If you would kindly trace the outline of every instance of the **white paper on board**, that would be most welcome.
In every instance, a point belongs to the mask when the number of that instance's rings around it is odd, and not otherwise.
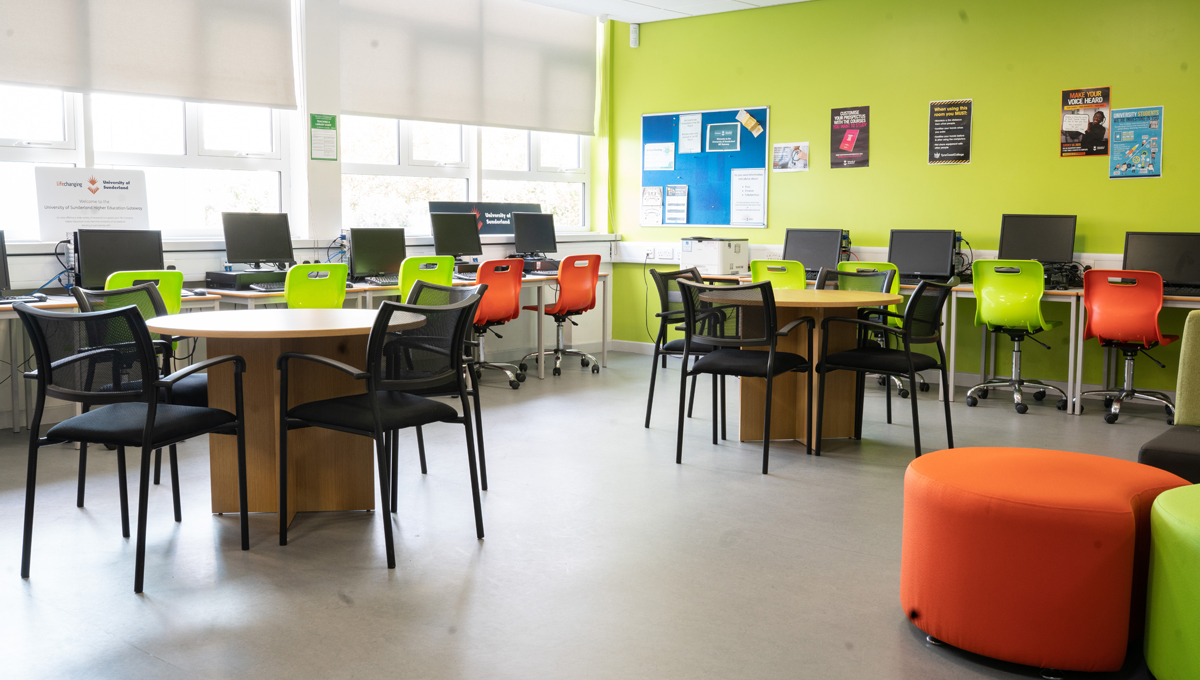
[[[671,143],[653,143],[644,145],[644,165],[643,170],[648,171],[670,171],[674,170],[675,145],[672,141]]]
[[[687,199],[688,189],[687,185],[666,185],[664,224],[686,224],[687,220]]]
[[[645,206],[660,205],[663,203],[663,187],[659,186],[651,186],[647,187],[642,187],[641,205]]]
[[[686,114],[679,116],[679,153],[702,153],[702,114]]]
[[[731,175],[730,226],[762,226],[765,222],[765,202],[766,168],[747,168],[745,169],[732,169]]]
[[[661,226],[663,223],[663,209],[661,205],[652,206],[644,205],[641,208],[641,213],[640,226]]]

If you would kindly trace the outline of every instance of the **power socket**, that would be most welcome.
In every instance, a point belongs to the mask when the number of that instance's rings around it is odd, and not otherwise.
[[[669,261],[674,260],[674,248],[670,246],[658,247],[655,252],[655,259]]]
[[[649,247],[645,249],[645,258],[654,258],[656,251],[654,247]]]

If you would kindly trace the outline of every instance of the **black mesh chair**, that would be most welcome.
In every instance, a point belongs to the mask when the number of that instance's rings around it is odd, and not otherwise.
[[[766,384],[763,432],[764,437],[762,474],[768,474],[772,389],[775,376],[792,371],[806,372],[809,404],[812,396],[812,377],[809,360],[797,354],[776,351],[777,339],[788,335],[803,323],[808,326],[808,345],[811,349],[815,320],[809,316],[799,318],[778,330],[773,290],[770,281],[734,286],[710,286],[679,279],[684,314],[684,337],[683,358],[685,367],[693,345],[703,345],[714,349],[697,360],[690,370],[683,371],[680,390],[676,463],[681,464],[683,441],[684,409],[688,376],[707,374],[713,375],[713,443],[717,445],[717,378],[723,376],[765,378]],[[806,451],[811,452],[812,426],[810,417],[808,425]]]
[[[667,357],[682,357],[684,346],[684,339],[667,340],[669,331],[672,327],[679,329],[684,320],[682,299],[678,284],[678,280],[687,280],[696,283],[704,283],[703,278],[698,269],[690,268],[671,272],[649,271],[659,295],[661,311],[655,315],[659,320],[659,329],[655,340],[645,422],[645,427],[650,428],[651,414],[659,360],[661,360],[663,370],[667,368]],[[691,356],[697,358],[711,351],[709,346],[696,344],[691,347]],[[697,376],[693,374],[687,412],[689,418],[692,414]],[[722,413],[724,409],[725,385],[723,376],[720,382],[720,396]]]
[[[150,282],[135,286],[110,290],[86,290],[77,286],[70,288],[82,312],[102,311],[132,305],[138,308],[144,319],[165,316],[168,312],[155,283]],[[208,407],[207,374],[198,373],[187,376],[172,389],[173,403],[182,405]],[[171,373],[175,337],[158,334],[151,334],[161,358],[163,376]],[[84,497],[87,449],[85,444],[81,444],[77,503],[78,507],[83,507]],[[155,450],[153,482],[156,486],[160,483],[161,465],[161,450]],[[176,452],[173,446],[170,451],[172,481],[173,489],[178,487]]]
[[[25,375],[37,381],[37,399],[31,426],[21,575],[29,576],[37,461],[40,447],[70,442],[114,445],[117,451],[123,535],[129,537],[128,502],[125,463],[125,447],[141,447],[135,577],[134,592],[142,592],[145,557],[145,539],[151,451],[211,432],[237,436],[242,550],[249,549],[248,533],[242,377],[246,364],[240,356],[221,356],[198,363],[167,376],[160,376],[153,340],[137,307],[132,305],[107,311],[74,314],[45,311],[20,303],[13,305],[32,340],[38,369]],[[173,388],[190,375],[225,362],[234,362],[236,414],[219,409],[172,404]],[[47,396],[96,408],[51,426],[44,437],[38,436]],[[176,521],[180,520],[176,493]]]
[[[473,295],[453,305],[419,307],[384,301],[379,309],[367,343],[366,371],[325,357],[289,352],[279,356],[281,410],[280,415],[279,533],[281,546],[288,544],[287,445],[289,431],[302,428],[321,427],[372,438],[375,443],[382,502],[389,500],[389,457],[383,433],[436,422],[457,423],[465,427],[471,485],[478,539],[484,536],[471,421],[466,404],[466,383],[463,357],[465,341],[481,296]],[[297,359],[326,365],[365,382],[365,393],[289,406],[287,402],[289,365]],[[438,388],[453,380],[465,412],[461,417],[453,406],[416,394],[425,389]],[[395,314],[405,312],[422,315],[426,322],[420,327],[404,331],[389,330]],[[388,568],[395,568],[392,525],[389,514],[382,512]]]
[[[870,309],[868,315],[881,319],[830,317],[822,322],[822,356],[817,367],[819,378],[816,453],[820,455],[825,379],[827,373],[836,370],[856,371],[855,420],[855,439],[861,439],[865,375],[869,373],[908,378],[910,385],[915,453],[918,458],[921,454],[920,437],[916,391],[916,373],[923,370],[940,369],[942,385],[947,384],[946,357],[940,334],[942,309],[958,279],[954,278],[945,284],[922,280],[908,300],[903,316],[884,309]],[[858,339],[856,349],[827,354],[830,323],[845,323],[858,325]],[[954,448],[949,399],[944,401],[948,448]],[[932,344],[936,346],[939,359],[914,351],[913,345]],[[887,343],[880,344],[873,333],[897,339],[902,349],[891,348]],[[899,328],[886,324],[890,318],[899,318],[902,322]]]

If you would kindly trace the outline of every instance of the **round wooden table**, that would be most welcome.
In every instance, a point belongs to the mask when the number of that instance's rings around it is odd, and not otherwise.
[[[797,318],[811,316],[816,319],[813,348],[809,349],[806,328],[798,328],[787,336],[778,340],[777,351],[796,353],[807,358],[815,365],[819,360],[822,350],[821,324],[824,319],[835,316],[856,317],[858,308],[894,305],[904,301],[900,295],[859,291],[821,290],[780,290],[774,290],[777,324],[781,328]],[[806,375],[798,373],[787,373],[776,377],[773,384],[771,434],[778,439],[805,440],[808,418],[816,418],[817,404],[807,404]],[[854,432],[855,401],[855,373],[839,370],[826,375],[825,407],[822,438],[852,437]],[[766,380],[761,378],[740,378],[740,400],[739,441],[762,440]],[[852,324],[831,324],[828,341],[830,353],[853,349],[857,342],[857,328]],[[747,305],[745,300],[723,297],[719,288],[704,293],[701,299],[717,304]]]
[[[151,332],[206,339],[208,357],[230,354],[242,356],[246,362],[243,389],[246,426],[248,505],[251,512],[278,512],[279,375],[275,362],[284,351],[321,355],[360,368],[365,368],[367,338],[377,314],[372,310],[342,309],[269,309],[187,313],[153,318],[146,323]],[[289,521],[297,511],[374,510],[375,499],[373,443],[366,438],[321,428],[305,428],[289,436]],[[293,362],[289,377],[289,405],[364,392],[365,384],[331,368],[310,362]],[[235,436],[210,434],[212,512],[238,512],[238,489]],[[234,412],[232,364],[223,364],[209,370],[209,405]],[[392,316],[391,331],[421,327],[426,321],[420,314],[398,313]]]

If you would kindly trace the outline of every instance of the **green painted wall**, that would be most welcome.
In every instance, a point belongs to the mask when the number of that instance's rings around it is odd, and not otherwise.
[[[978,248],[995,249],[1002,212],[1078,214],[1077,252],[1121,252],[1125,230],[1197,230],[1200,226],[1188,196],[1200,180],[1200,130],[1193,121],[1200,106],[1200,3],[1190,0],[1139,2],[1100,0],[1084,5],[1029,0],[888,2],[883,0],[816,0],[809,2],[641,25],[641,47],[628,47],[628,25],[611,22],[611,78],[605,183],[611,188],[612,228],[628,241],[673,241],[685,235],[743,235],[755,243],[782,243],[785,228],[833,227],[850,229],[856,246],[885,246],[892,228],[954,228]],[[640,116],[644,113],[770,105],[770,141],[810,141],[813,168],[807,173],[769,174],[768,229],[643,228],[637,225],[640,178]],[[1108,181],[1105,158],[1058,158],[1060,90],[1111,85],[1115,107],[1165,105],[1163,179]],[[966,166],[929,166],[926,162],[928,101],[955,98],[974,99],[973,163]],[[829,120],[831,107],[871,106],[871,168],[832,170],[829,166]],[[616,266],[614,338],[646,342],[641,265]],[[1052,353],[1031,345],[1024,358],[1028,376],[1066,379],[1065,331],[1047,334]],[[978,371],[978,331],[973,328],[973,306],[968,301],[960,311],[959,370]],[[1172,386],[1177,354],[1169,348],[1158,352],[1168,371],[1139,361],[1141,383]],[[1161,316],[1164,332],[1179,332],[1184,313],[1170,309]],[[1085,380],[1098,382],[1100,365],[1089,356]],[[1066,318],[1065,305],[1047,305],[1051,318]]]

